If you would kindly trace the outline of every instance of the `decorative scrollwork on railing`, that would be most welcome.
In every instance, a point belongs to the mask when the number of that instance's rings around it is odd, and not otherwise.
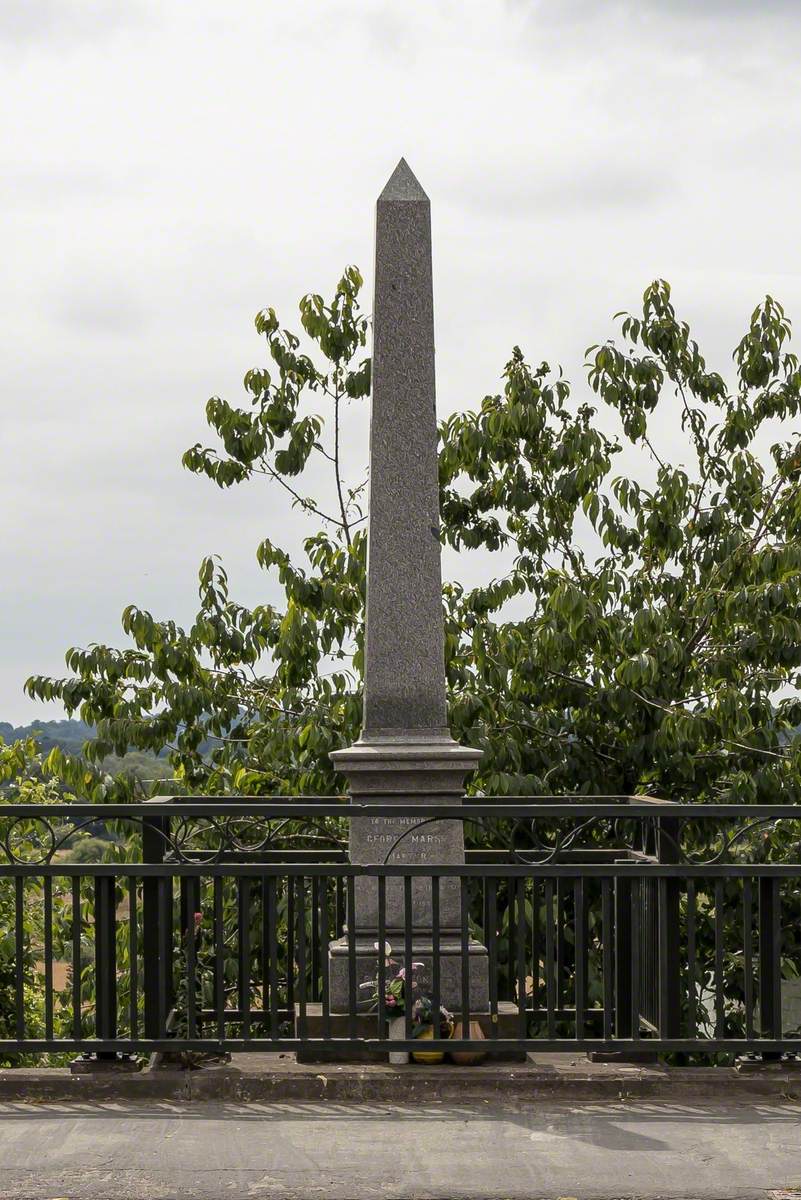
[[[801,827],[792,838],[790,826],[801,826],[801,810],[798,817],[763,817],[743,821],[734,828],[727,828],[735,818],[715,816],[685,818],[677,805],[657,816],[637,814],[574,816],[569,813],[504,818],[488,812],[480,815],[470,812],[426,818],[405,826],[383,855],[384,866],[397,861],[396,854],[406,840],[426,828],[455,820],[482,829],[486,846],[508,853],[510,862],[531,865],[551,865],[570,862],[572,854],[603,851],[606,858],[627,858],[639,862],[663,862],[691,866],[707,866],[738,862],[736,851],[741,848],[749,861],[762,861],[766,841],[786,827],[787,861],[801,861]],[[774,845],[770,860],[777,862]],[[762,837],[761,847],[754,835]]]
[[[41,815],[30,816],[19,816],[2,822],[2,836],[0,836],[0,845],[9,862],[18,865],[41,865],[50,862],[60,844],[51,822]]]
[[[215,816],[193,816],[177,818],[170,830],[158,829],[158,834],[163,840],[165,847],[176,861],[213,863],[219,861],[225,842],[224,822]]]
[[[15,866],[44,866],[60,860],[68,867],[69,860],[55,857],[63,850],[73,850],[82,842],[82,835],[92,834],[100,824],[129,826],[141,837],[146,826],[161,845],[160,857],[164,861],[210,864],[245,856],[258,860],[259,855],[293,849],[345,852],[348,844],[335,824],[299,813],[298,818],[254,816],[230,816],[220,811],[199,815],[186,815],[169,810],[106,815],[99,805],[97,815],[71,817],[68,805],[58,806],[55,819],[39,806],[31,806],[31,814],[3,817],[0,807],[0,860]]]
[[[726,829],[723,823],[727,818],[714,818],[707,820],[677,818],[677,836],[662,828],[660,835],[663,843],[673,851],[677,862],[692,866],[711,866],[737,862],[738,858],[732,852],[741,847],[750,862],[763,859],[766,844],[771,835],[784,833],[787,847],[796,862],[801,855],[801,841],[797,836],[791,837],[791,827],[801,822],[801,811],[798,818],[776,817],[763,817],[747,820],[733,829]],[[755,835],[761,834],[761,842]],[[771,855],[772,861],[776,861],[775,855]]]
[[[219,862],[232,855],[246,855],[257,859],[260,854],[292,849],[327,850],[343,852],[347,849],[347,842],[332,828],[313,818],[300,815],[298,819],[282,818],[228,816],[216,814],[212,816],[181,817],[171,832],[160,831],[167,849],[174,860],[180,862]]]
[[[613,832],[618,823],[616,819],[605,816],[591,816],[569,826],[570,817],[510,818],[505,821],[494,813],[478,814],[458,811],[454,816],[423,818],[405,827],[386,851],[383,862],[388,866],[404,841],[426,827],[443,824],[455,820],[478,827],[484,832],[486,843],[494,849],[506,850],[511,861],[528,864],[543,864],[560,862],[572,850],[592,847],[581,847],[582,835],[594,829],[603,830],[604,826],[611,832],[604,844],[605,848],[615,849],[620,837],[615,838]],[[634,852],[634,847],[620,842],[620,852]],[[528,844],[524,846],[518,844],[525,838]]]

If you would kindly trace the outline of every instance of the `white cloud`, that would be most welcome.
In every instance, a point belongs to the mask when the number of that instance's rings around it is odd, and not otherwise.
[[[52,45],[56,42],[97,42],[121,30],[138,27],[154,18],[155,12],[153,7],[142,0],[4,0],[0,7],[0,43],[5,41],[12,45],[23,46],[27,44]]]
[[[634,210],[648,209],[653,212],[662,205],[675,199],[676,180],[665,172],[633,160],[613,156],[593,162],[574,162],[546,169],[541,175],[530,169],[526,174],[515,169],[515,164],[499,156],[488,156],[488,161],[480,164],[474,161],[462,174],[455,174],[445,189],[445,196],[455,205],[487,214],[495,221],[526,220],[557,216],[569,219],[590,214],[604,218],[611,210],[619,215]]]

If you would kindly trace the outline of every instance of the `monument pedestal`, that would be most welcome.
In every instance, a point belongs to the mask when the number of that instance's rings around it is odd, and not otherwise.
[[[456,744],[447,730],[422,730],[366,736],[354,746],[331,754],[334,763],[346,777],[353,800],[460,806],[462,799],[464,778],[480,758],[480,751]],[[419,816],[351,817],[349,856],[353,864],[442,867],[465,864],[463,820],[431,819]],[[353,930],[356,953],[356,994],[351,996],[347,936],[331,943],[329,950],[330,1005],[332,1012],[348,1012],[357,1001],[370,995],[360,984],[378,979],[379,906],[378,881],[374,874],[355,878],[353,913],[347,913],[348,927]],[[412,932],[411,961],[424,964],[416,972],[417,990],[432,996],[433,914],[432,879],[421,876],[411,879],[409,913],[403,877],[386,877],[383,932],[395,965],[386,965],[387,981],[406,963],[405,932],[408,920]],[[440,1004],[452,1011],[462,1008],[461,879],[443,875],[437,884],[438,904]],[[471,938],[468,947],[469,1009],[477,1014],[489,1010],[488,957],[486,948]]]

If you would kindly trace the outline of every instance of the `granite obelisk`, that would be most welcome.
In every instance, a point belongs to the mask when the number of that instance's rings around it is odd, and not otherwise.
[[[441,582],[430,201],[403,158],[377,201],[376,221],[364,715],[362,736],[356,744],[332,755],[354,798],[380,802],[458,804],[464,796],[464,778],[480,758],[480,751],[458,745],[450,735],[447,715]],[[351,819],[350,856],[353,863],[458,864],[464,861],[463,829],[460,820],[421,825],[421,818],[376,817]],[[461,961],[457,933],[461,920],[458,881],[442,880],[440,903],[442,1001],[456,1005]],[[358,942],[359,980],[375,975],[376,956],[373,944],[377,930],[377,888],[374,879],[358,878],[353,923]],[[431,954],[431,885],[421,878],[414,881],[412,908],[416,956],[425,960],[426,943]],[[347,1006],[346,943],[331,945],[331,1006]],[[471,943],[471,1006],[475,1012],[486,1009],[486,961],[484,948]],[[402,880],[388,880],[386,926],[390,938],[404,927]]]
[[[363,741],[449,739],[446,704],[440,558],[430,202],[403,158],[377,202],[372,409],[371,413],[368,576]]]

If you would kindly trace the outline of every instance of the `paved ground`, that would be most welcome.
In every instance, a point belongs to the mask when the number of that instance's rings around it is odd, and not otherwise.
[[[412,1107],[326,1103],[198,1104],[180,1107],[158,1102],[126,1109],[118,1104],[85,1105],[74,1101],[63,1105],[3,1104],[0,1108],[0,1197],[4,1200],[100,1200],[263,1198],[290,1200],[365,1200],[399,1198],[576,1198],[664,1197],[709,1200],[777,1199],[801,1187],[801,1105],[774,1103],[729,1106],[596,1102],[502,1107],[495,1102],[443,1103]]]

